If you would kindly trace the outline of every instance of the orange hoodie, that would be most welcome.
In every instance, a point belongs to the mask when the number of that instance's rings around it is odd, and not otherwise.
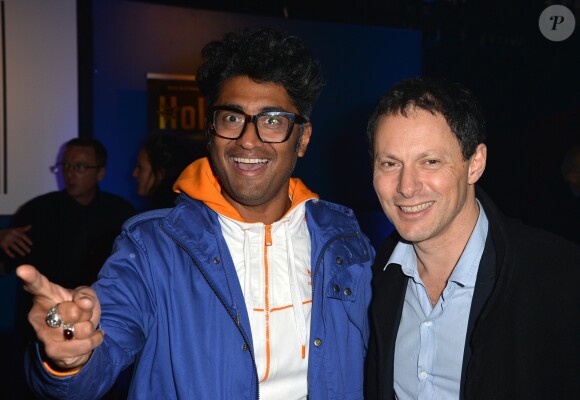
[[[179,193],[183,192],[192,198],[202,201],[211,209],[220,214],[238,221],[245,222],[238,212],[221,194],[221,187],[211,168],[208,158],[204,157],[195,161],[186,168],[181,174],[173,186],[174,191]],[[285,213],[287,214],[297,205],[307,199],[320,198],[317,194],[309,190],[303,182],[298,178],[290,178],[289,189],[289,196],[292,201],[291,208]]]

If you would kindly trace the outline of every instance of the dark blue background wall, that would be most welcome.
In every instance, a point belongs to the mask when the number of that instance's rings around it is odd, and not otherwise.
[[[373,221],[388,230],[389,226],[375,198],[365,135],[366,120],[379,96],[400,78],[421,74],[421,36],[419,31],[291,20],[206,11],[118,0],[93,1],[93,100],[94,136],[103,142],[110,152],[110,163],[102,189],[120,194],[140,207],[143,201],[136,194],[136,186],[131,175],[139,146],[147,132],[147,106],[146,73],[194,74],[200,61],[200,50],[207,41],[221,38],[225,32],[247,26],[273,26],[299,36],[306,42],[322,65],[326,86],[312,114],[314,130],[307,154],[298,164],[295,174],[325,199],[342,203],[354,208],[363,223]],[[368,232],[377,230],[373,227],[367,227]]]

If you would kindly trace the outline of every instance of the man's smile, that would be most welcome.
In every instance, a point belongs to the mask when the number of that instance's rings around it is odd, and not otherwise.
[[[258,158],[250,158],[234,157],[233,160],[236,164],[237,167],[243,170],[255,170],[260,168],[267,164],[269,161],[268,159]]]
[[[420,212],[430,207],[430,206],[435,203],[433,201],[429,202],[423,203],[413,206],[400,206],[400,208],[403,212],[408,213],[415,213]]]

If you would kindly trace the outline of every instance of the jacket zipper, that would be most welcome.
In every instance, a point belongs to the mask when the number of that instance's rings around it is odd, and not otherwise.
[[[265,320],[266,362],[264,376],[260,379],[264,383],[269,377],[271,362],[271,353],[270,322],[270,298],[269,291],[270,275],[268,259],[268,247],[272,246],[272,225],[265,225],[264,238],[264,245],[263,256],[265,281],[264,284],[264,314]]]
[[[192,260],[212,290],[216,295],[222,305],[230,316],[237,327],[245,342],[248,347],[254,368],[256,380],[255,379],[256,395],[256,399],[259,400],[260,396],[259,391],[259,380],[257,372],[257,367],[252,347],[247,336],[241,327],[239,311],[236,309],[236,316],[231,312],[225,301],[217,289],[212,283],[209,278],[200,266],[200,264],[196,258],[192,255],[188,248],[166,230],[161,223],[160,227],[163,232],[181,248],[185,251]]]

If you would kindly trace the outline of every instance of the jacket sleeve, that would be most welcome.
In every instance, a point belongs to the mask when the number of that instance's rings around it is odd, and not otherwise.
[[[101,399],[113,385],[121,372],[133,363],[136,355],[142,349],[155,312],[150,291],[151,285],[151,276],[147,273],[149,262],[140,240],[139,231],[130,233],[125,229],[115,242],[113,253],[101,270],[98,281],[92,286],[97,292],[102,312],[99,326],[105,333],[104,342],[94,350],[89,362],[75,375],[62,378],[52,375],[43,365],[40,349],[38,345],[29,354],[26,361],[26,377],[33,391],[43,398],[74,399]]]

